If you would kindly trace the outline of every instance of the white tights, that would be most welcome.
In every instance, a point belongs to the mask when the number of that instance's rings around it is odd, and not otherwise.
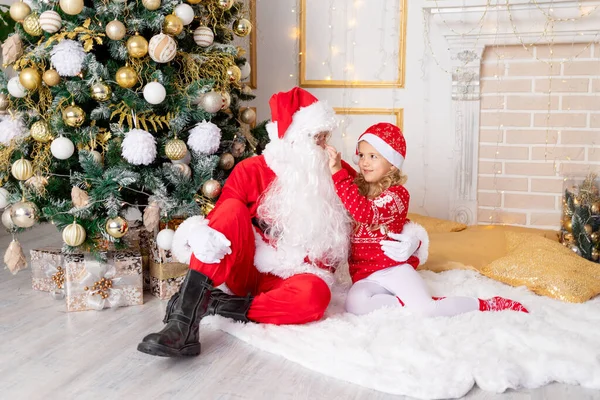
[[[479,299],[471,297],[448,297],[438,300],[433,300],[425,283],[419,274],[412,266],[406,264],[389,268],[375,272],[366,278],[355,283],[349,290],[346,301],[346,311],[358,315],[366,314],[374,310],[385,307],[399,307],[403,305],[398,301],[398,297],[411,313],[429,317],[444,316],[452,316],[472,311],[479,311]]]

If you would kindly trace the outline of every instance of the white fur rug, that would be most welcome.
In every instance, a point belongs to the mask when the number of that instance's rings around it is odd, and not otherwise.
[[[205,322],[263,350],[280,355],[305,367],[336,378],[388,393],[427,399],[463,397],[476,383],[481,389],[499,393],[511,388],[536,388],[554,381],[600,389],[600,298],[581,304],[569,304],[532,294],[524,288],[513,288],[491,280],[471,271],[456,271],[439,274],[421,272],[435,295],[464,295],[484,298],[500,295],[522,301],[531,314],[512,312],[474,312],[450,318],[425,319],[409,315],[404,309],[383,309],[361,317],[343,313],[343,304],[347,283],[334,287],[333,299],[325,319],[319,322],[300,326],[282,326],[236,323],[220,317],[206,318]]]

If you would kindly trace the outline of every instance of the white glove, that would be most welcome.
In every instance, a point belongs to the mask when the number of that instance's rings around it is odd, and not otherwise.
[[[397,262],[404,262],[414,254],[419,247],[421,242],[416,236],[414,236],[403,234],[388,233],[388,236],[395,240],[384,240],[380,242],[381,248],[386,256]]]
[[[201,262],[210,264],[219,263],[225,256],[231,254],[231,242],[220,232],[212,228],[207,225],[203,225],[192,230],[188,239],[188,243],[195,257]]]

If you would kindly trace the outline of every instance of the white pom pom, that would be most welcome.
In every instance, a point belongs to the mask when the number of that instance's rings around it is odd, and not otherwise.
[[[219,127],[210,122],[202,121],[204,122],[199,123],[190,131],[190,135],[187,142],[189,148],[199,153],[210,155],[215,153],[218,150],[221,138],[221,131]]]
[[[7,89],[12,96],[17,98],[21,98],[26,96],[26,90],[22,85],[19,80],[19,76],[17,76],[10,79],[7,84]]]
[[[157,153],[155,138],[148,132],[141,129],[133,129],[127,133],[122,143],[122,156],[130,163],[134,165],[147,165],[151,163],[155,160]]]
[[[162,229],[158,234],[156,238],[156,242],[158,247],[165,250],[171,250],[172,245],[173,243],[173,239],[175,232],[174,230],[170,229]]]
[[[60,76],[76,76],[81,72],[85,56],[85,52],[82,45],[77,41],[66,39],[54,46],[51,51],[51,61],[54,67]]]
[[[28,132],[21,118],[17,117],[14,118],[9,116],[0,122],[0,143],[6,146],[10,145],[11,141],[14,139],[21,139],[28,136]]]
[[[53,140],[51,144],[51,152],[54,157],[58,159],[63,160],[67,159],[73,155],[74,151],[74,146],[73,142],[69,139],[65,137],[60,136]]]

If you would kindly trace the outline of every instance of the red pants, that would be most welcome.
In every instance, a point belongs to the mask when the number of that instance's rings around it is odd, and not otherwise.
[[[278,324],[300,324],[320,320],[330,301],[331,295],[329,288],[323,280],[313,274],[301,274],[285,279],[269,274],[260,273],[254,265],[255,244],[254,229],[251,222],[251,216],[245,204],[235,199],[227,199],[221,203],[219,207],[213,210],[209,224],[214,229],[224,234],[231,243],[232,253],[224,257],[220,263],[208,264],[201,262],[192,254],[190,267],[212,279],[214,287],[225,283],[232,292],[238,296],[255,295],[247,317],[254,322]]]

